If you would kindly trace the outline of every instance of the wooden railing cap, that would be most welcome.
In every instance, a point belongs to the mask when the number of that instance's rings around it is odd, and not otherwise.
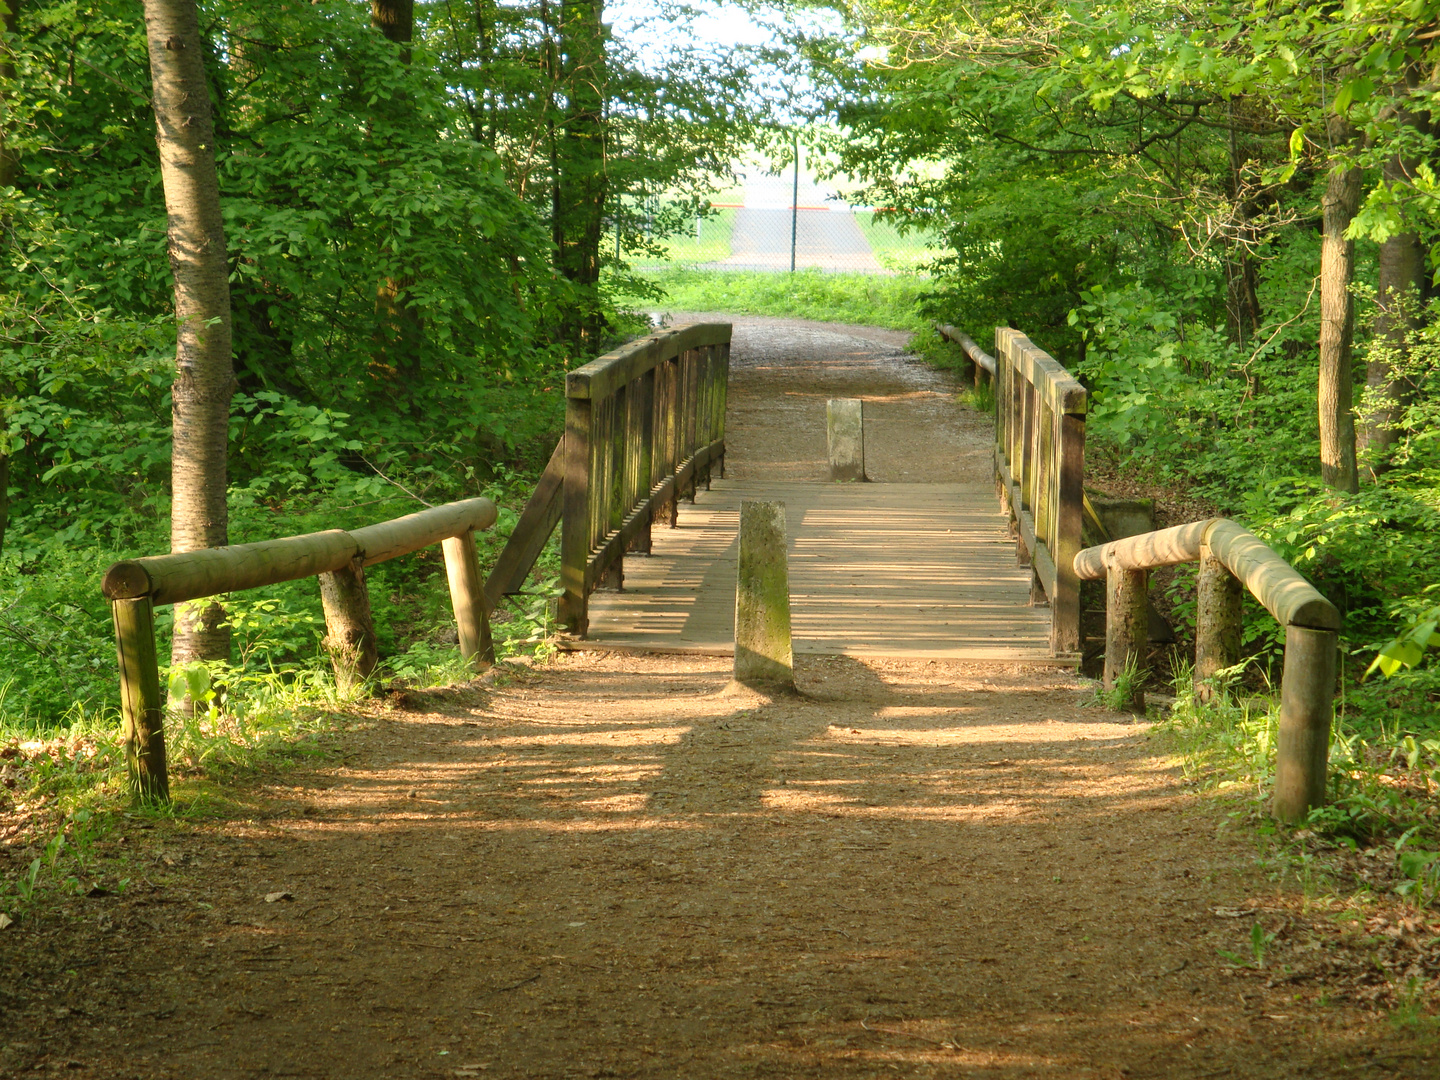
[[[566,380],[566,394],[568,398],[602,399],[660,363],[674,358],[683,352],[705,346],[729,344],[733,326],[729,323],[694,323],[658,332],[631,342],[568,373]]]
[[[997,351],[1008,358],[1024,379],[1032,384],[1055,412],[1071,415],[1084,415],[1088,408],[1088,391],[1059,362],[1037,346],[1023,332],[1007,327],[999,327],[996,331]]]
[[[1282,558],[1242,525],[1225,518],[1212,518],[1125,538],[1082,550],[1074,558],[1075,574],[1085,580],[1104,578],[1109,568],[1132,570],[1151,569],[1199,560],[1206,547],[1282,625],[1338,631],[1341,623],[1338,609]]]

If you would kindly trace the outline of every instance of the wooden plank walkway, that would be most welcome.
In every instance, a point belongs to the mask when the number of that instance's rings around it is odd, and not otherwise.
[[[730,654],[733,650],[733,613],[738,512],[741,499],[777,500],[786,503],[794,643],[797,652],[870,656],[916,657],[1054,664],[1049,647],[1049,608],[1029,606],[1030,569],[1016,567],[1014,544],[989,483],[790,483],[753,480],[715,481],[711,492],[700,491],[693,506],[682,502],[678,528],[654,528],[651,556],[626,555],[624,592],[595,592],[591,598],[589,639],[575,645],[584,648]]]

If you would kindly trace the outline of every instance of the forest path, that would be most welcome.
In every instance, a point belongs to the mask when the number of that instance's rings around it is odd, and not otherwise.
[[[1193,794],[1142,726],[1090,705],[1071,672],[941,661],[800,657],[801,697],[773,700],[732,690],[723,658],[578,654],[446,691],[394,693],[340,738],[341,755],[237,795],[248,804],[214,821],[127,821],[103,846],[107,859],[128,851],[134,880],[124,894],[75,899],[0,953],[0,1076],[62,1071],[80,1077],[209,1078],[628,1077],[652,1079],[919,1077],[1173,1078],[1371,1075],[1433,1077],[1435,1065],[1384,1020],[1354,1004],[1321,1004],[1323,957],[1311,947],[1319,916],[1267,879],[1244,830],[1225,828],[1227,805]],[[1247,956],[1253,926],[1272,934],[1264,970],[1234,972],[1216,948]]]

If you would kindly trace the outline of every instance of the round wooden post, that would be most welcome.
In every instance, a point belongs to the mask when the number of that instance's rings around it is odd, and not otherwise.
[[[495,653],[486,611],[482,576],[480,572],[473,529],[460,535],[444,539],[442,545],[462,656],[472,662],[478,672],[495,663]]]
[[[1127,569],[1113,564],[1107,564],[1106,646],[1103,682],[1106,691],[1113,691],[1121,675],[1129,669],[1135,672],[1128,700],[1121,705],[1128,711],[1144,715],[1143,683],[1148,642],[1148,614],[1147,597],[1148,571]]]
[[[1239,662],[1242,624],[1243,585],[1207,547],[1202,545],[1197,585],[1196,652],[1193,674],[1193,688],[1198,700],[1208,702],[1215,696],[1216,688],[1212,680],[1218,671],[1232,667]]]
[[[326,636],[322,644],[330,655],[338,687],[343,693],[363,684],[372,674],[379,660],[371,608],[362,561],[357,557],[351,565],[332,572],[321,572],[318,577],[327,630]]]
[[[165,703],[161,691],[154,635],[153,604],[149,596],[112,600],[112,613],[116,634],[122,710],[128,771],[133,795],[138,802],[169,802],[167,762],[163,728]]]
[[[1286,645],[1283,670],[1273,806],[1273,815],[1284,821],[1295,822],[1325,801],[1329,742],[1338,659],[1337,632],[1290,625],[1286,630]]]

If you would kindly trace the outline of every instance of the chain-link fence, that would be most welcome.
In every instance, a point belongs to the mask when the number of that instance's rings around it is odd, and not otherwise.
[[[667,237],[655,237],[655,243],[669,255],[664,260],[649,256],[629,260],[639,269],[666,265],[709,270],[785,271],[813,269],[829,272],[887,274],[920,270],[944,250],[939,236],[913,229],[902,232],[880,210],[848,204],[835,191],[814,181],[803,172],[775,176],[750,168],[743,177],[743,185],[712,202],[712,212],[693,218],[693,227]]]

